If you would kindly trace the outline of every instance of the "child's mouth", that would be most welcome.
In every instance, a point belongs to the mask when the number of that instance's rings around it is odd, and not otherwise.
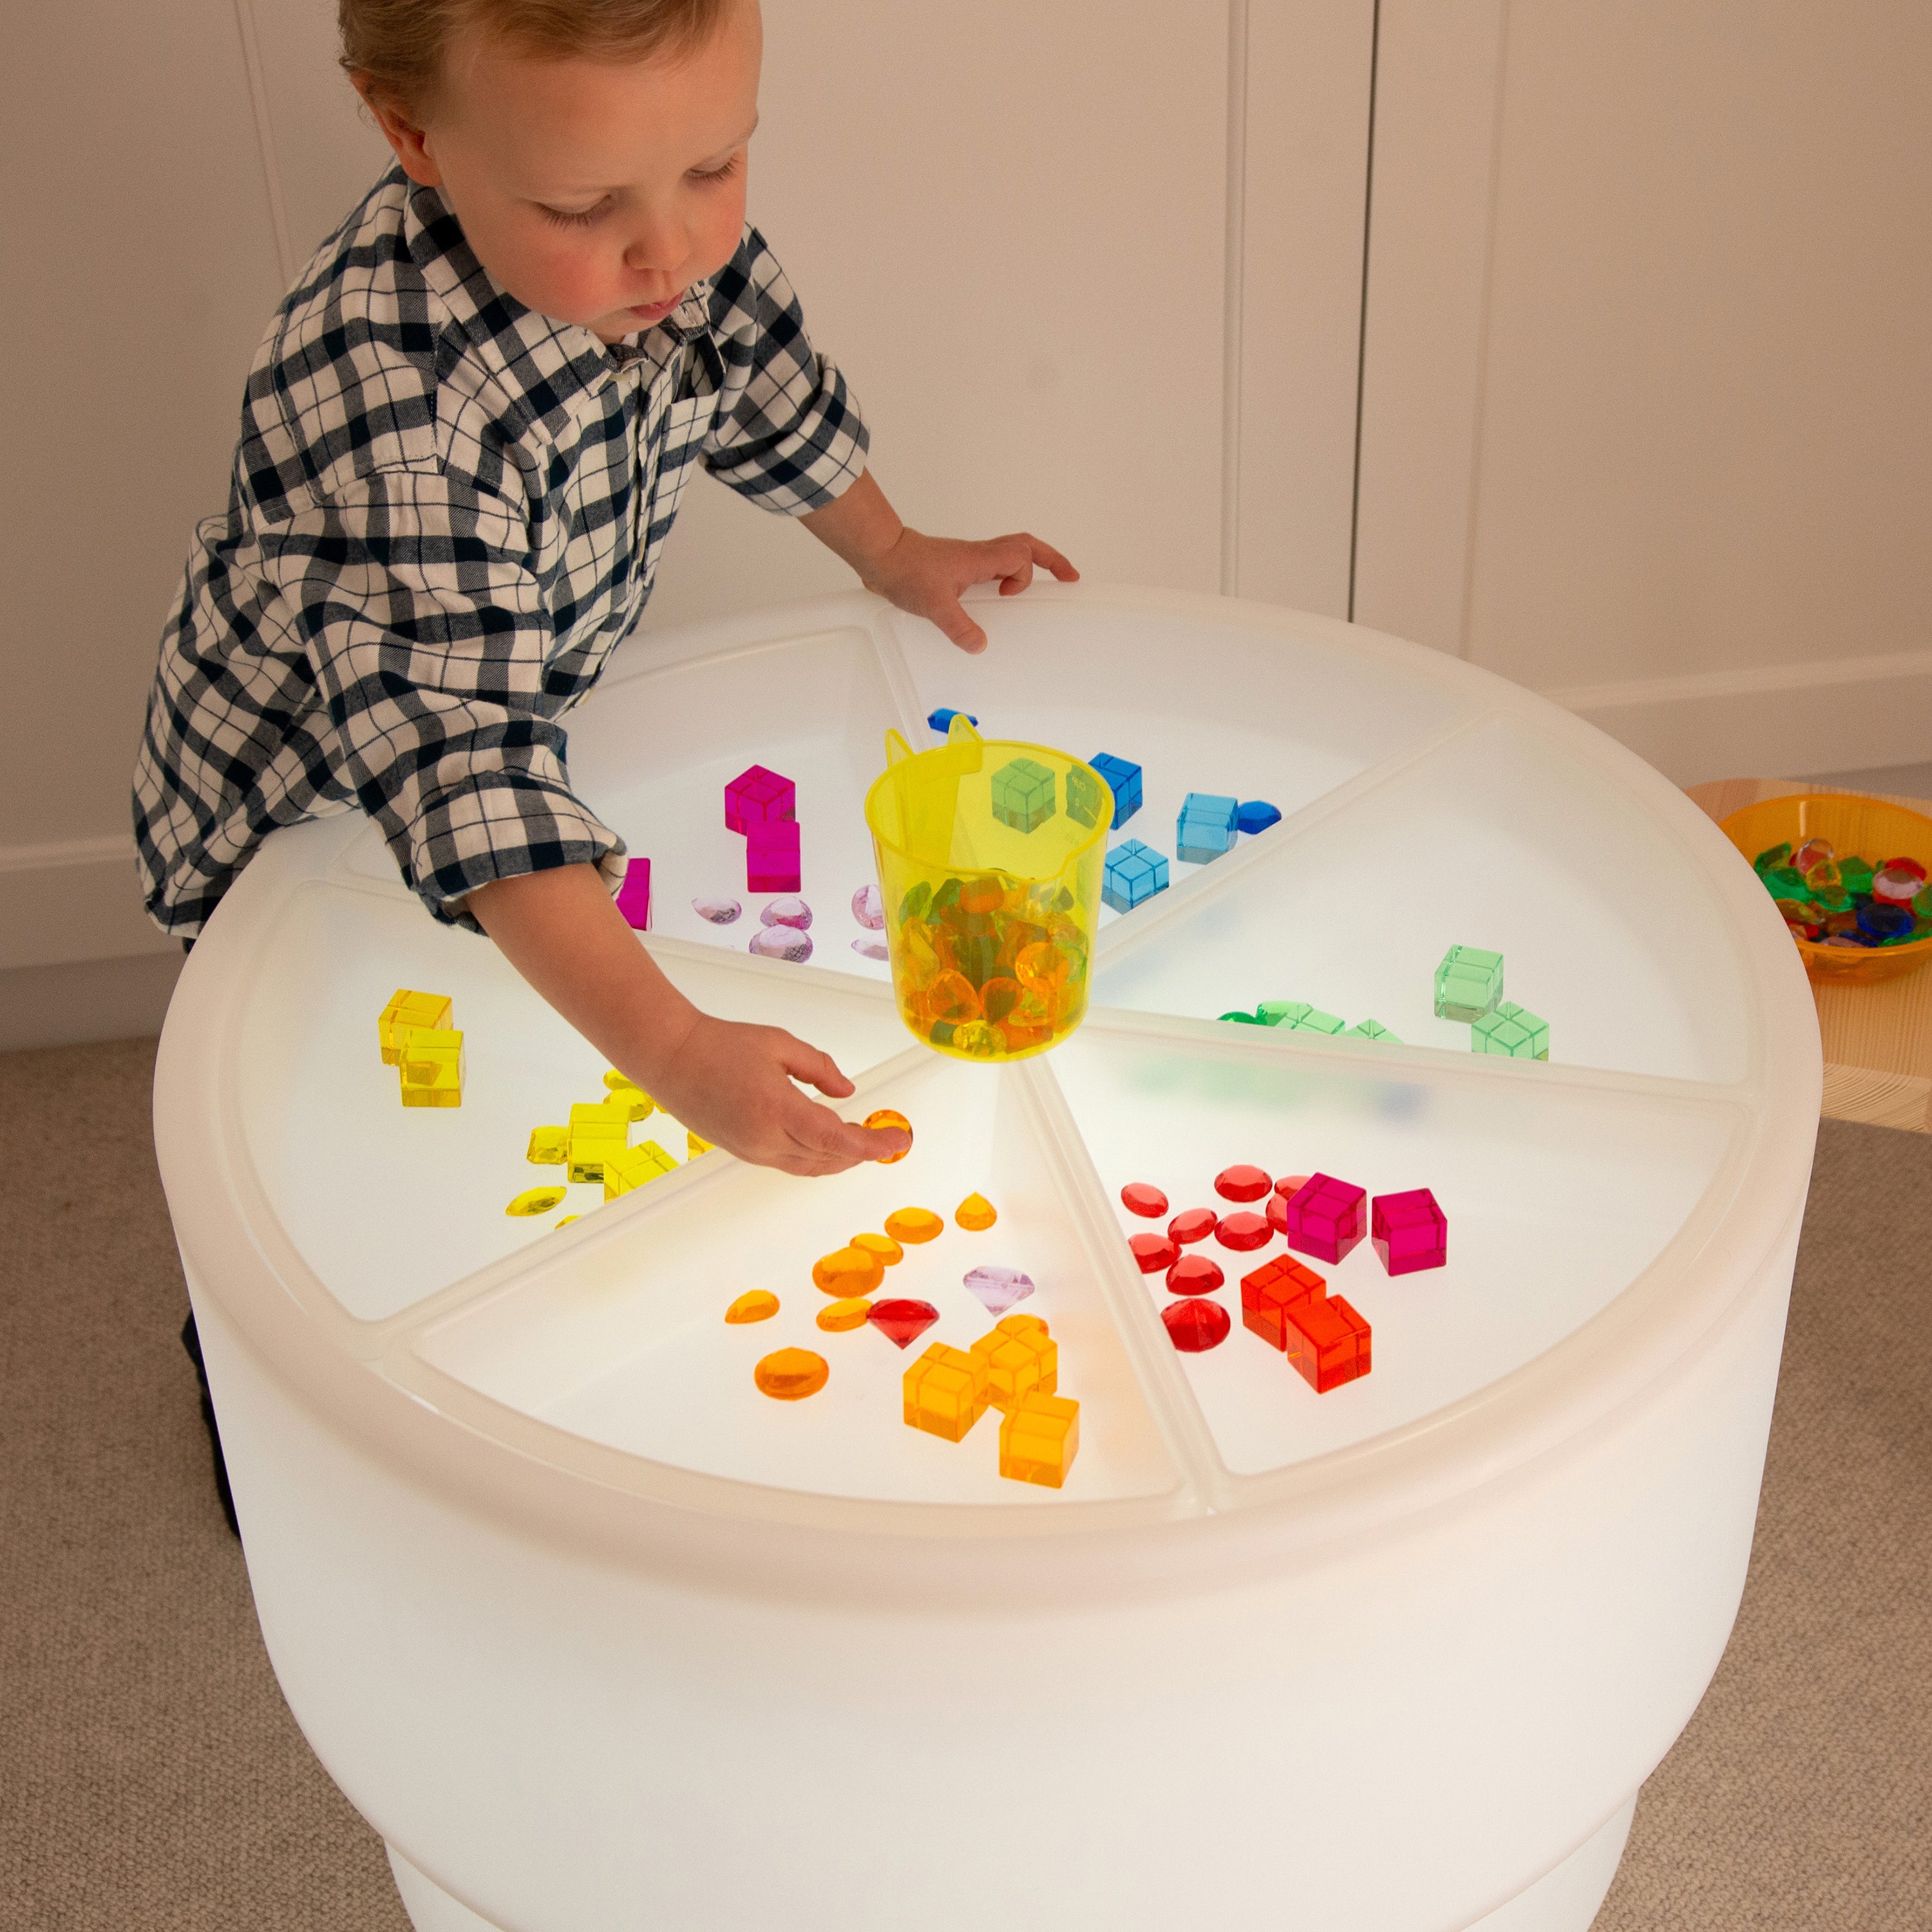
[[[661,303],[634,306],[628,312],[641,321],[649,322],[660,320],[671,313],[683,298],[681,292]]]

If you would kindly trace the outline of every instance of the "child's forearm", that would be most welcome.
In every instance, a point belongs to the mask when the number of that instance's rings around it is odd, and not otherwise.
[[[806,528],[850,566],[869,587],[873,587],[877,568],[904,533],[904,526],[871,472],[866,470],[837,500],[804,514],[800,520]]]

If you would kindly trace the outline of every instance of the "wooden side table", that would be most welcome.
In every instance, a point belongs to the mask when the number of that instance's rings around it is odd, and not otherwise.
[[[1932,1133],[1932,964],[1898,978],[1863,986],[1812,985],[1822,1040],[1824,1064],[1822,1114],[1826,1116]],[[1687,794],[1717,823],[1749,803],[1805,792],[1881,797],[1932,817],[1932,801],[1795,782],[1736,778],[1690,787]]]

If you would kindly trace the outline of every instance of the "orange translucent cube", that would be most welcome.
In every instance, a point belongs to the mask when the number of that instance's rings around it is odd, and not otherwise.
[[[1003,1420],[1000,1431],[1000,1473],[1003,1478],[1057,1488],[1061,1487],[1078,1451],[1078,1402],[1073,1399],[1042,1394],[1026,1394]]]
[[[934,1343],[906,1370],[903,1378],[904,1419],[908,1425],[952,1442],[961,1441],[986,1410],[988,1401],[988,1365],[976,1354]]]
[[[1024,1397],[1031,1394],[1052,1395],[1058,1385],[1058,1348],[1045,1323],[1036,1317],[1017,1314],[1009,1316],[973,1345],[972,1353],[982,1360],[987,1370],[989,1401],[1003,1412],[1010,1412]]]
[[[1319,1394],[1368,1374],[1371,1366],[1371,1327],[1344,1298],[1315,1295],[1293,1304],[1284,1312],[1288,1332],[1287,1352],[1289,1361]]]
[[[1290,1345],[1287,1311],[1305,1300],[1326,1295],[1324,1280],[1288,1256],[1278,1256],[1241,1279],[1242,1316],[1244,1325],[1274,1348],[1286,1351]]]

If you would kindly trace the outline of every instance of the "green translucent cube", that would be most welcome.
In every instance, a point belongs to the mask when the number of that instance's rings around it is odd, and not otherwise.
[[[1082,826],[1091,827],[1096,823],[1103,808],[1102,791],[1100,782],[1090,772],[1079,766],[1072,766],[1066,772],[1065,783],[1065,808],[1068,817]],[[1048,812],[1052,810],[1051,793],[1049,789]],[[1107,807],[1111,822],[1111,806]]]
[[[1312,1010],[1306,1003],[1275,1000],[1262,1002],[1256,1009],[1256,1016],[1262,1023],[1272,1026],[1286,1024],[1292,1027]]]
[[[1055,808],[1055,783],[1054,773],[1036,761],[1023,758],[1014,760],[994,773],[991,782],[991,801],[994,817],[1001,822],[1023,832],[1030,832],[1054,814]]]
[[[1292,1023],[1293,1030],[1312,1031],[1330,1036],[1340,1034],[1346,1024],[1340,1016],[1310,1007]]]
[[[1550,1028],[1546,1022],[1513,1003],[1503,1002],[1492,1012],[1479,1017],[1472,1025],[1472,1047],[1477,1052],[1546,1060],[1549,1056]]]
[[[1402,1043],[1396,1036],[1372,1018],[1365,1019],[1346,1030],[1347,1035],[1359,1036],[1398,1044]]]
[[[1502,998],[1504,981],[1503,958],[1501,953],[1468,946],[1451,946],[1436,971],[1434,1007],[1438,1017],[1471,1023],[1492,1010]]]

